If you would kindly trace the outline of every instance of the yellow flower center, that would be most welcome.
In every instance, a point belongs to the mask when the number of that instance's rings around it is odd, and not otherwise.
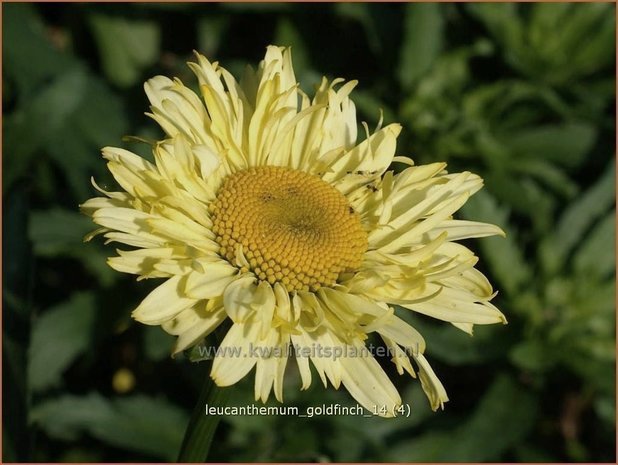
[[[244,271],[251,271],[261,280],[271,283],[280,282],[290,292],[296,290],[315,291],[322,286],[333,286],[342,273],[353,271],[359,267],[367,247],[367,236],[361,225],[360,218],[340,192],[318,177],[301,171],[280,167],[267,166],[243,170],[227,177],[218,191],[216,200],[210,206],[216,240],[221,247],[219,253],[232,263],[236,263],[237,251],[240,245],[249,265]]]

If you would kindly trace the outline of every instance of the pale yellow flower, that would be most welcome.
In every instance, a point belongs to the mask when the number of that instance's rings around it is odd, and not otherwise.
[[[266,402],[272,389],[281,402],[287,358],[296,358],[304,390],[313,382],[310,361],[324,385],[343,386],[367,409],[391,417],[402,400],[391,381],[366,346],[368,335],[375,332],[389,349],[398,372],[416,376],[413,359],[433,410],[449,399],[424,355],[425,343],[421,335],[396,313],[412,311],[443,320],[470,334],[474,324],[505,323],[505,317],[489,302],[495,294],[486,278],[474,267],[478,258],[455,240],[502,234],[497,226],[453,219],[452,215],[482,186],[482,179],[468,172],[447,174],[444,163],[407,167],[398,174],[387,170],[393,161],[411,164],[410,159],[394,157],[400,125],[392,124],[377,130],[358,143],[355,107],[349,95],[357,83],[323,79],[312,100],[298,88],[289,49],[270,46],[257,70],[247,69],[239,83],[223,68],[200,55],[189,65],[199,80],[201,98],[179,81],[157,76],[144,84],[153,117],[168,136],[153,146],[154,164],[124,149],[105,147],[102,153],[123,192],[102,192],[105,196],[89,200],[81,207],[101,228],[92,234],[133,247],[108,260],[112,268],[144,278],[165,279],[133,312],[134,319],[149,325],[158,325],[177,338],[175,353],[197,344],[229,317],[232,323],[214,359],[211,376],[219,386],[232,386],[255,368],[255,398]]]

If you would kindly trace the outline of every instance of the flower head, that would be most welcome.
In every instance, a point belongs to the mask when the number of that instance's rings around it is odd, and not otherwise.
[[[201,98],[179,81],[157,76],[144,84],[154,118],[166,133],[166,138],[153,145],[154,164],[124,149],[105,147],[102,153],[123,192],[108,192],[95,186],[104,196],[88,200],[81,208],[101,227],[86,239],[98,234],[130,247],[108,261],[114,269],[147,278],[166,279],[132,312],[136,321],[159,326],[177,337],[175,353],[197,344],[227,319],[232,321],[214,359],[211,376],[219,386],[230,386],[255,369],[255,398],[266,401],[271,391],[282,401],[284,372],[289,358],[296,358],[304,390],[312,383],[312,364],[324,385],[343,386],[366,408],[391,417],[401,400],[397,390],[366,346],[370,334],[380,336],[399,372],[416,376],[415,364],[424,389],[434,410],[449,399],[424,355],[424,338],[397,314],[412,310],[453,324],[471,334],[473,325],[505,322],[504,316],[489,302],[495,293],[487,280],[474,266],[478,258],[455,240],[503,233],[497,226],[453,219],[452,215],[482,186],[482,179],[470,173],[447,174],[444,163],[407,167],[397,174],[387,170],[393,161],[412,164],[409,159],[394,157],[400,125],[392,124],[377,130],[358,143],[355,107],[349,95],[357,83],[323,79],[312,99],[298,88],[288,49],[270,46],[257,70],[248,69],[239,83],[223,68],[198,54],[196,63],[189,64],[199,81]]]

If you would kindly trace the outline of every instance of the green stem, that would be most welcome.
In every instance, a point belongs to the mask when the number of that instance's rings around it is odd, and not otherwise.
[[[225,406],[229,397],[230,389],[224,389],[217,387],[213,380],[207,375],[206,379],[202,387],[197,404],[194,410],[186,431],[177,462],[205,462],[217,427],[221,418],[217,415],[207,415],[205,410],[206,404],[210,407],[218,407]]]

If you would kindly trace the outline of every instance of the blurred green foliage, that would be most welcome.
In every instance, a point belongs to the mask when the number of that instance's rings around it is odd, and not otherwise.
[[[487,187],[464,207],[465,217],[500,224],[509,236],[471,242],[499,294],[495,301],[509,319],[508,327],[479,327],[473,339],[449,326],[412,315],[410,319],[428,339],[428,353],[451,398],[444,411],[431,413],[416,381],[397,378],[405,402],[413,405],[411,417],[393,419],[345,417],[225,417],[217,433],[212,460],[234,461],[615,461],[615,70],[615,6],[611,4],[276,4],[3,4],[3,237],[4,271],[3,280],[4,461],[121,461],[174,460],[208,364],[168,358],[172,340],[158,328],[139,326],[129,319],[130,310],[155,285],[112,272],[104,263],[112,249],[80,240],[93,224],[77,212],[77,204],[92,196],[91,175],[106,186],[112,182],[98,153],[103,145],[121,145],[148,156],[143,145],[120,141],[123,135],[157,138],[161,132],[142,113],[148,108],[141,82],[158,73],[195,83],[184,64],[195,48],[237,74],[247,62],[256,64],[268,44],[293,45],[296,72],[308,92],[323,74],[361,80],[355,99],[361,118],[375,125],[382,113],[387,122],[400,121],[404,126],[398,151],[422,163],[446,159],[450,170],[472,170],[484,176]],[[301,394],[295,373],[286,380],[286,403],[300,407],[352,402],[347,394],[316,385]],[[233,390],[233,405],[253,402],[250,378]]]

